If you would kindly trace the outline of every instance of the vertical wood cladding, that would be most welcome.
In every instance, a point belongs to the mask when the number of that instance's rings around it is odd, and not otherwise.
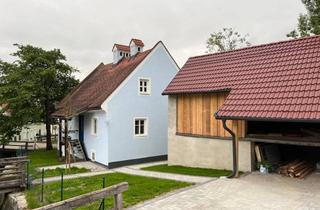
[[[223,137],[230,137],[230,134],[223,128],[222,121],[215,119],[214,114],[223,104],[228,94],[229,93],[218,93],[214,94],[199,94],[181,95],[177,97],[177,133],[184,134],[198,135],[202,136]],[[235,121],[227,120],[227,126],[235,132],[238,137],[245,137],[245,121]]]

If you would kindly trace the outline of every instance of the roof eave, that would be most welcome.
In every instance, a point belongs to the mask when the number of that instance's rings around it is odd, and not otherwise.
[[[203,91],[197,91],[199,90],[189,91],[174,92],[168,91],[168,92],[166,91],[162,92],[162,95],[180,95],[197,94],[206,94],[219,93],[223,93],[230,92],[231,90],[231,88],[226,88],[217,90]]]
[[[84,110],[80,110],[77,112],[72,114],[66,115],[68,114],[57,114],[53,113],[51,116],[54,118],[58,118],[69,119],[77,115],[79,115],[89,111],[92,111],[101,110],[101,107],[89,107],[91,108],[82,109]]]
[[[216,111],[216,113],[214,115],[215,118],[221,120],[225,119],[226,120],[237,120],[254,121],[261,121],[284,122],[297,122],[314,123],[320,123],[320,119],[301,119],[297,118],[293,119],[287,118],[270,118],[252,117],[248,117],[230,116],[219,116]]]

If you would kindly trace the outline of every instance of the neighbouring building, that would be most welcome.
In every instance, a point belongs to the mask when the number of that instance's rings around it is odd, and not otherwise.
[[[100,163],[109,167],[114,167],[134,163],[155,160],[162,160],[167,158],[167,140],[168,116],[167,99],[161,95],[163,89],[167,86],[179,69],[176,63],[163,43],[160,40],[155,46],[150,49],[146,50],[143,42],[138,39],[132,39],[128,45],[114,44],[112,49],[113,55],[113,61],[108,64],[100,64],[76,87],[58,104],[57,109],[53,116],[67,120],[68,124],[69,136],[73,139],[79,139],[86,155],[88,159]]]
[[[21,130],[19,134],[14,136],[12,140],[13,141],[31,141],[33,142],[38,140],[39,141],[45,140],[46,132],[45,124],[41,123],[33,123],[31,124],[25,125]],[[57,125],[51,125],[51,131],[53,139],[57,139],[55,138],[57,135]],[[5,105],[4,104],[0,104],[0,112],[4,107],[5,109]],[[10,116],[10,114],[7,110],[5,113],[4,111],[4,115]]]
[[[284,161],[290,159],[299,158],[312,159],[316,162],[320,160],[320,61],[320,35],[310,37],[254,46],[236,50],[193,57],[189,59],[164,91],[163,95],[169,95],[168,163],[172,165],[177,165],[223,169],[250,171],[255,168],[256,158],[255,152],[256,145],[266,145],[272,148],[268,153],[278,153]]]

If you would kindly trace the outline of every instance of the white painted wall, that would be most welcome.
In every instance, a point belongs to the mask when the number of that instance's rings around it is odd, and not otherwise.
[[[85,113],[84,116],[84,144],[87,154],[88,158],[91,159],[91,152],[95,152],[96,154],[96,162],[98,162],[105,165],[108,165],[108,130],[106,118],[106,112],[101,110],[97,111],[94,111]],[[92,134],[92,120],[93,118],[97,118],[98,122],[97,135]]]
[[[115,47],[113,50],[113,64],[119,63],[117,62],[123,57],[121,56],[120,55],[120,51]]]
[[[84,143],[87,153],[87,155],[90,159],[92,150],[96,152],[96,161],[102,164],[107,165],[113,162],[164,155],[167,155],[167,119],[168,115],[167,108],[167,97],[160,95],[178,71],[178,68],[165,49],[161,42],[157,46],[126,80],[114,91],[102,105],[102,110],[84,113]],[[144,137],[134,137],[134,117],[144,117],[148,119],[148,135]],[[151,79],[151,95],[140,95],[138,91],[139,78],[147,78]],[[92,126],[91,122],[94,117],[98,119],[98,132],[96,136],[92,134]],[[69,129],[73,129],[78,130],[78,119],[76,116],[69,124]],[[72,137],[78,139],[78,132]]]
[[[68,121],[68,129],[69,133],[68,134],[71,138],[72,139],[79,139],[79,123],[78,118],[79,120],[78,116],[73,117],[71,120]]]
[[[109,162],[113,162],[154,156],[167,155],[167,118],[168,114],[167,109],[167,97],[161,95],[162,92],[172,79],[178,70],[174,62],[165,50],[164,46],[160,43],[128,78],[107,100],[102,106],[103,110],[107,110],[109,149]],[[148,135],[145,137],[134,137],[134,127],[133,125],[135,117],[144,117],[148,119]],[[138,91],[138,82],[140,77],[151,79],[151,95],[140,95]]]
[[[18,140],[25,141],[33,141],[35,140],[37,135],[39,132],[40,129],[41,131],[41,136],[46,135],[46,127],[44,123],[35,123],[33,124],[27,125],[23,127],[19,135],[15,135],[13,139],[11,140],[16,141],[20,141]],[[58,125],[51,125],[51,134],[53,135],[57,135],[58,133]]]
[[[131,42],[130,45],[130,55],[133,56],[137,54],[139,52],[138,49],[139,45],[138,47],[134,42]],[[140,47],[140,52],[143,52],[143,47]]]

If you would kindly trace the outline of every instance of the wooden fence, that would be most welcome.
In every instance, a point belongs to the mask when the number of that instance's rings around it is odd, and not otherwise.
[[[0,161],[0,194],[2,193],[6,193],[20,190],[26,188],[27,184],[27,174],[26,165],[28,161],[26,157],[16,157],[14,158],[1,158]]]
[[[13,150],[22,149],[26,151],[33,150],[35,149],[35,143],[30,141],[31,142],[25,141],[11,141],[7,144],[3,145],[1,145],[0,150],[2,149],[5,150],[5,149],[9,150]]]
[[[121,210],[123,207],[123,200],[122,193],[127,190],[128,190],[128,182],[124,182],[119,184],[115,185],[92,192],[75,197],[59,202],[47,205],[47,206],[42,207],[35,209],[38,210],[68,210],[83,206],[91,203],[98,200],[103,199],[107,197],[113,196],[114,198],[114,209],[117,210]]]

